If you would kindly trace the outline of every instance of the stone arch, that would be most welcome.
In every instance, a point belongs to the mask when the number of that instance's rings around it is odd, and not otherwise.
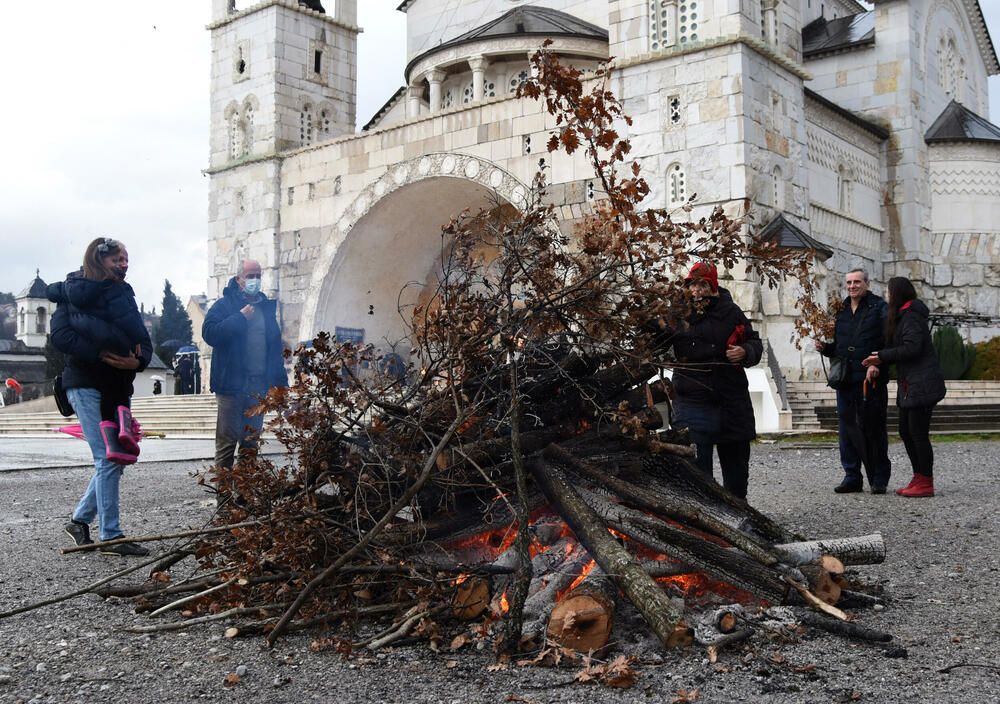
[[[323,329],[332,332],[333,326],[366,328],[366,342],[377,342],[401,323],[395,302],[400,291],[408,282],[422,282],[441,254],[441,227],[464,209],[488,208],[498,201],[522,208],[525,204],[529,189],[507,171],[484,159],[465,154],[433,153],[393,165],[364,188],[328,230],[307,291],[299,327],[299,340],[310,339]]]

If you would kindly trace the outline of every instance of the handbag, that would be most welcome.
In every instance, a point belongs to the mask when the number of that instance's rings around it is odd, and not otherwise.
[[[54,396],[57,408],[62,416],[67,417],[74,415],[75,411],[69,401],[65,390],[62,383],[61,374],[54,379]]]
[[[851,374],[850,365],[850,358],[842,356],[835,356],[831,358],[829,371],[827,374],[827,385],[836,390],[842,390],[850,387],[850,378]],[[871,306],[867,306],[862,314],[860,319],[855,327],[848,349],[854,352],[854,343],[862,324],[867,316]]]
[[[836,390],[841,390],[849,386],[850,374],[850,360],[845,357],[836,356],[831,359],[829,371],[827,376],[828,380],[827,385]]]

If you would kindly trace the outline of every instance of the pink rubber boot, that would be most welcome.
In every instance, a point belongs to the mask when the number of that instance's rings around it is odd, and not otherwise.
[[[137,456],[140,454],[138,439],[133,433],[134,420],[128,407],[121,405],[117,407],[118,429],[119,427],[118,440],[125,452]]]
[[[138,460],[136,455],[127,453],[121,445],[118,439],[119,429],[118,424],[110,421],[102,421],[100,424],[100,429],[106,448],[106,457],[111,461],[123,465],[129,465],[134,463]]]

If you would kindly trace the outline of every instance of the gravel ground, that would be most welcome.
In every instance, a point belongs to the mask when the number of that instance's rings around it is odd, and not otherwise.
[[[311,635],[292,635],[269,651],[260,639],[223,639],[223,626],[198,626],[185,631],[147,635],[126,634],[120,628],[149,623],[146,615],[134,615],[124,604],[89,595],[0,621],[0,702],[109,702],[266,701],[270,703],[314,701],[361,702],[620,702],[671,701],[679,690],[699,690],[698,702],[996,702],[1000,696],[998,553],[1000,526],[1000,442],[958,442],[937,444],[938,497],[917,500],[867,494],[834,495],[831,488],[841,479],[836,449],[828,445],[791,447],[763,444],[753,448],[750,502],[794,530],[816,538],[883,532],[889,549],[886,564],[859,568],[866,581],[883,585],[893,602],[883,611],[860,611],[861,624],[893,633],[908,652],[908,658],[889,658],[878,648],[812,630],[791,641],[756,635],[746,644],[723,650],[714,666],[699,647],[666,652],[635,629],[623,635],[618,652],[640,656],[638,682],[629,690],[570,684],[575,670],[522,667],[490,672],[491,657],[468,646],[457,653],[433,653],[424,645],[344,659],[331,653],[310,653]],[[0,564],[0,611],[72,591],[131,563],[105,555],[57,553],[69,542],[60,527],[89,478],[89,468],[0,472],[0,529],[6,550]],[[203,524],[212,508],[189,474],[199,462],[143,463],[127,471],[123,487],[123,526],[134,534],[155,534]],[[907,482],[910,472],[901,444],[889,449],[896,471],[891,488]],[[223,682],[230,673],[240,673],[240,683],[227,688]]]

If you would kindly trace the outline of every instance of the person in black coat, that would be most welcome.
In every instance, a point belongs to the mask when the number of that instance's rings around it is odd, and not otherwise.
[[[713,452],[717,449],[725,488],[741,498],[746,498],[749,473],[750,442],[756,437],[754,413],[745,368],[759,363],[763,350],[762,342],[743,312],[733,301],[728,291],[719,288],[716,268],[708,263],[697,263],[684,281],[693,299],[695,310],[685,319],[686,325],[659,335],[666,347],[672,346],[678,362],[672,377],[675,392],[673,425],[680,428],[688,427],[697,450],[696,464],[710,476],[713,472]]]
[[[933,451],[929,436],[929,430],[933,408],[946,394],[945,380],[934,350],[928,322],[929,312],[925,304],[917,298],[913,284],[905,277],[893,277],[888,282],[886,299],[888,307],[886,338],[890,346],[873,353],[862,362],[870,374],[877,373],[880,363],[896,364],[898,375],[896,404],[899,408],[899,432],[914,472],[912,479],[907,486],[896,490],[897,494],[909,497],[929,497],[934,495],[933,480]]]
[[[844,476],[840,484],[833,489],[837,493],[863,492],[862,465],[864,465],[872,494],[885,494],[891,474],[891,464],[888,455],[887,420],[887,375],[867,377],[862,361],[874,351],[883,346],[886,310],[885,301],[871,291],[867,272],[862,269],[853,269],[846,274],[845,281],[848,294],[836,316],[833,341],[815,340],[816,350],[826,357],[847,359],[848,371],[847,385],[837,389],[838,435],[840,455]]]
[[[54,346],[66,355],[66,365],[61,377],[61,383],[78,418],[84,437],[91,449],[96,471],[64,530],[78,546],[91,543],[89,524],[97,517],[101,541],[108,541],[124,537],[119,522],[119,487],[123,463],[135,460],[134,453],[122,447],[122,438],[130,435],[132,421],[128,407],[135,375],[146,367],[152,357],[152,345],[135,304],[133,290],[124,281],[128,266],[128,254],[123,244],[111,238],[99,238],[92,241],[85,252],[82,272],[70,275],[65,282],[52,285],[47,293],[59,305],[52,317],[50,338]],[[104,547],[102,553],[123,556],[146,556],[149,551],[132,541]]]

